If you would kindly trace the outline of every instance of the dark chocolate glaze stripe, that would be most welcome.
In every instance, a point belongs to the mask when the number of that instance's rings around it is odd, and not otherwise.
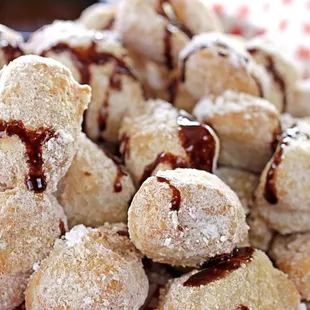
[[[74,63],[80,74],[81,79],[80,82],[82,84],[90,84],[91,80],[90,65],[93,64],[100,65],[104,65],[107,63],[113,63],[114,67],[113,71],[109,79],[109,84],[102,107],[99,112],[98,117],[98,121],[99,129],[102,133],[106,128],[106,122],[108,114],[109,97],[110,93],[110,89],[120,91],[122,87],[120,75],[125,75],[130,77],[135,80],[137,80],[136,78],[124,61],[118,58],[110,53],[104,52],[100,52],[96,51],[96,41],[93,41],[91,45],[87,48],[71,48],[68,44],[64,43],[59,43],[45,50],[41,54],[41,56],[47,56],[50,51],[57,53],[69,52],[72,60]]]
[[[42,192],[46,189],[46,178],[44,174],[42,152],[42,145],[52,138],[56,136],[54,131],[52,129],[48,129],[41,127],[36,130],[31,130],[27,129],[21,121],[5,121],[1,120],[0,123],[0,138],[2,138],[5,134],[9,136],[17,136],[21,140],[24,145],[26,149],[27,158],[27,162],[29,170],[25,178],[25,183],[28,189],[40,194]]]
[[[117,170],[117,172],[116,176],[114,180],[114,192],[117,193],[122,191],[122,187],[121,180],[123,176],[127,176],[127,174],[123,169],[122,165],[122,161],[117,157],[112,155],[107,149],[102,146],[100,146],[100,148],[105,154],[108,157],[113,161]]]
[[[188,167],[188,163],[187,162],[184,158],[180,157],[168,152],[161,152],[152,163],[151,163],[145,167],[143,175],[141,178],[141,184],[149,177],[150,177],[158,166],[160,164],[168,164],[173,169],[180,168],[184,168]]]
[[[173,185],[172,185],[170,181],[163,177],[157,177],[157,181],[159,182],[168,184],[172,192],[171,206],[170,209],[172,211],[179,211],[181,202],[181,194],[179,190]]]
[[[236,310],[249,310],[249,308],[248,307],[243,305],[239,305]]]
[[[202,270],[192,275],[185,281],[183,285],[186,286],[194,287],[208,284],[215,281],[219,280],[223,278],[232,272],[240,268],[241,265],[249,262],[252,258],[254,251],[254,249],[250,247],[244,247],[233,250],[231,254],[226,254],[215,257],[205,264],[203,266]]]
[[[290,141],[296,139],[301,136],[306,136],[309,140],[309,136],[306,133],[300,132],[298,128],[294,127],[286,130],[278,144],[276,151],[274,154],[271,164],[266,176],[266,181],[264,191],[264,198],[271,204],[276,204],[278,201],[276,186],[276,177],[277,169],[281,162],[282,162],[284,149],[289,145]]]
[[[8,41],[1,38],[2,37],[2,33],[0,31],[0,50],[2,50],[4,54],[7,63],[8,63],[21,56],[24,55],[24,54],[20,47],[17,43],[13,44],[8,42]]]
[[[182,168],[193,168],[212,172],[214,159],[216,151],[216,142],[214,136],[210,133],[211,128],[207,125],[201,124],[190,115],[183,111],[180,111],[180,114],[177,119],[179,137],[182,145],[188,157],[187,159],[168,152],[163,152],[159,153],[155,160],[147,166],[145,167],[144,172],[141,178],[141,184],[150,176],[151,176],[160,163],[166,163],[170,165],[171,169]]]
[[[179,135],[181,142],[189,158],[189,167],[193,168],[207,171],[212,172],[213,168],[213,164],[216,151],[216,141],[214,137],[211,133],[211,129],[208,125],[199,123],[198,121],[194,120],[192,116],[188,114],[183,111],[181,111],[179,116],[177,120]]]
[[[279,72],[276,67],[273,58],[269,55],[265,55],[266,63],[267,61],[266,69],[270,74],[272,77],[274,81],[278,86],[282,94],[283,98],[283,103],[284,111],[287,105],[286,86],[286,84],[284,80]],[[249,48],[248,51],[251,55],[254,55],[259,52],[259,50],[255,48]]]

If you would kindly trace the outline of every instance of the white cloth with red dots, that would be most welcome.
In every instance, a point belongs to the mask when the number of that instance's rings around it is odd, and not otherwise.
[[[295,59],[300,66],[303,73],[304,78],[310,78],[310,0],[214,0],[205,0],[211,4],[219,16],[224,26],[225,31],[229,33],[238,34],[250,38],[256,35],[262,34],[266,34],[275,40],[277,45],[287,53],[287,55]]]

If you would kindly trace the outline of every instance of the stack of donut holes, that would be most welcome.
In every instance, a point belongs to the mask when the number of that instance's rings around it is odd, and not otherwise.
[[[249,40],[222,32],[222,26],[206,0],[121,0],[114,4],[96,4],[87,8],[76,21],[56,21],[34,32],[26,42],[18,32],[0,24],[0,163],[0,310],[102,310],[306,310],[310,295],[310,84],[304,81],[296,64],[277,46],[275,38],[260,36]]]

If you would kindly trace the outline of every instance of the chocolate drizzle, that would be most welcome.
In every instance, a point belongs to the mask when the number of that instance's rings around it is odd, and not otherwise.
[[[189,158],[189,167],[206,171],[211,172],[213,171],[213,164],[216,151],[216,141],[214,137],[211,133],[211,129],[208,125],[202,124],[195,120],[188,114],[183,111],[178,118],[177,121],[180,139],[185,150]]]
[[[121,236],[124,236],[129,238],[130,236],[128,231],[122,230],[118,230],[116,233]]]
[[[127,174],[123,169],[122,165],[122,161],[118,158],[117,157],[112,155],[107,149],[102,146],[100,146],[100,148],[105,154],[108,157],[113,161],[116,167],[117,171],[116,178],[115,176],[114,183],[114,192],[117,193],[122,191],[122,187],[121,180],[123,176],[127,176]]]
[[[254,250],[252,247],[235,248],[231,254],[221,255],[215,257],[203,265],[203,269],[200,271],[192,275],[184,282],[184,286],[194,287],[202,285],[206,285],[212,282],[219,280],[223,278],[232,272],[240,268],[241,265],[250,262],[253,256]]]
[[[1,31],[0,33],[0,49],[4,54],[7,63],[8,63],[21,56],[24,54],[20,47],[19,47],[18,43],[14,43],[14,44],[8,42],[8,41],[1,39]]]
[[[155,160],[145,167],[140,183],[141,185],[155,170],[159,164],[169,164],[171,169],[182,168],[194,168],[207,171],[212,173],[214,160],[216,149],[216,140],[210,131],[210,127],[204,124],[200,124],[198,121],[194,120],[192,116],[183,111],[181,111],[177,119],[178,129],[180,140],[188,158],[186,159],[168,152],[162,152],[158,154]]]
[[[66,231],[64,222],[60,219],[59,222],[59,224],[60,234],[61,232],[60,236],[61,236],[65,235]]]
[[[93,41],[91,45],[87,48],[71,48],[68,44],[64,43],[59,43],[45,50],[40,54],[43,56],[47,56],[50,51],[57,53],[69,52],[72,60],[74,63],[80,74],[80,84],[90,84],[91,80],[90,65],[93,64],[100,65],[104,65],[108,63],[112,63],[114,67],[110,77],[108,86],[104,101],[98,115],[98,125],[101,132],[106,129],[106,119],[107,121],[110,92],[111,89],[118,91],[122,90],[121,77],[122,75],[126,75],[136,81],[136,78],[129,68],[125,62],[112,54],[107,52],[100,52],[96,51],[96,41]]]
[[[152,163],[151,163],[145,167],[144,172],[141,178],[140,184],[142,184],[147,178],[151,176],[159,164],[169,164],[169,166],[173,169],[180,168],[184,168],[188,167],[188,163],[187,162],[184,158],[180,157],[168,152],[161,152]]]
[[[172,70],[173,68],[173,64],[172,47],[172,43],[171,38],[172,40],[172,34],[174,31],[174,26],[168,24],[165,29],[164,44],[164,53],[166,61],[166,65],[169,70]]]
[[[239,305],[236,310],[249,310],[249,308],[248,307],[243,305]]]
[[[306,136],[309,140],[309,137],[306,133],[300,132],[298,128],[294,127],[295,128],[290,128],[285,131],[280,141],[279,142],[275,153],[269,169],[266,176],[266,181],[264,191],[264,198],[271,204],[275,204],[278,202],[276,186],[276,176],[277,168],[280,164],[282,162],[284,149],[289,145],[290,141],[299,138],[297,137]]]
[[[25,128],[24,124],[20,121],[5,121],[1,120],[0,123],[0,138],[2,138],[5,134],[9,136],[17,136],[21,140],[24,145],[26,149],[28,169],[28,173],[25,178],[25,183],[28,189],[37,193],[43,192],[46,188],[46,178],[44,174],[42,152],[42,145],[52,138],[55,137],[55,133],[52,129],[48,129],[41,127],[36,130],[32,130]]]
[[[271,143],[271,148],[272,152],[276,152],[275,151],[279,142],[280,137],[281,139],[282,129],[281,124],[279,120],[278,125],[275,129],[273,133],[273,139]]]
[[[175,186],[170,183],[170,181],[163,177],[157,177],[157,181],[159,182],[168,184],[172,192],[171,206],[170,209],[172,211],[176,211],[178,212],[180,208],[181,200],[181,194],[179,190]]]
[[[284,110],[287,105],[286,86],[286,84],[284,80],[279,72],[276,67],[273,59],[270,55],[266,55],[265,53],[265,58],[267,63],[265,66],[266,70],[269,72],[273,79],[273,80],[278,86],[282,94],[283,98],[283,104]],[[259,52],[259,50],[255,48],[249,48],[248,51],[251,55],[254,55]]]

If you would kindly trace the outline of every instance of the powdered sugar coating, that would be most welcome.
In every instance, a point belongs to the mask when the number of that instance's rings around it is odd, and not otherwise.
[[[163,290],[162,301],[159,310],[178,309],[191,310],[214,309],[236,309],[241,305],[253,309],[262,309],[275,310],[279,309],[288,310],[298,310],[300,299],[298,292],[292,282],[280,271],[274,268],[266,255],[259,250],[255,250],[252,260],[246,264],[242,264],[238,269],[230,273],[219,280],[210,283],[206,285],[191,287],[183,285],[189,277],[198,271],[194,271],[176,279],[172,280],[166,289],[166,294]]]
[[[46,178],[47,188],[49,192],[55,191],[58,181],[66,172],[72,160],[77,148],[75,140],[81,128],[83,113],[90,99],[90,87],[79,85],[73,78],[69,70],[56,61],[36,56],[22,56],[12,62],[0,72],[0,119],[7,122],[14,121],[21,121],[23,126],[28,130],[37,130],[41,128],[54,132],[51,138],[42,144],[43,169]],[[16,186],[24,186],[24,179],[28,172],[26,148],[23,142],[16,135],[8,136],[5,132],[0,140],[0,165],[6,169],[0,169],[0,183],[2,188],[12,188]]]
[[[77,21],[77,22],[82,24],[83,25],[87,28],[92,29],[102,30],[106,29],[110,29],[114,26],[113,25],[116,15],[117,10],[117,6],[113,4],[105,3],[96,3],[86,8],[81,14],[81,15]]]
[[[26,307],[33,309],[69,308],[76,309],[131,309],[138,310],[147,296],[148,284],[147,278],[142,267],[141,257],[127,237],[119,235],[108,227],[92,229],[80,225],[73,228],[71,232],[67,234],[65,239],[57,242],[49,257],[43,261],[39,269],[30,280],[26,293]],[[74,238],[75,244],[71,245]]]
[[[255,204],[260,214],[271,228],[283,234],[287,234],[297,232],[305,232],[310,229],[309,222],[309,212],[310,208],[309,204],[310,200],[308,188],[309,187],[308,176],[308,167],[310,152],[310,142],[307,131],[292,139],[290,139],[283,149],[279,165],[276,166],[273,181],[276,192],[277,201],[273,204],[267,201],[264,194],[265,190],[267,175],[273,162],[274,158],[269,161],[261,175],[260,182],[255,194],[256,199]]]
[[[136,184],[140,183],[146,168],[155,161],[158,155],[163,152],[172,154],[181,158],[188,162],[188,157],[180,139],[177,121],[180,112],[166,101],[158,100],[148,100],[143,108],[139,111],[133,111],[131,116],[125,117],[120,130],[120,137],[128,136],[128,153],[124,154],[124,143],[121,147],[125,160],[125,166],[131,174]],[[211,128],[210,133],[215,140],[215,155],[213,159],[213,167],[215,169],[219,150],[219,143],[216,135]],[[154,174],[158,171],[172,168],[171,163],[165,161],[157,165],[151,173]]]
[[[119,127],[123,117],[129,107],[135,107],[144,103],[143,91],[141,85],[135,78],[133,74],[128,74],[132,69],[132,63],[127,54],[127,52],[113,34],[109,32],[98,32],[89,30],[77,23],[60,21],[57,21],[52,24],[44,27],[33,34],[27,44],[27,51],[30,53],[40,54],[44,53],[46,57],[51,57],[59,61],[68,67],[71,71],[76,80],[82,83],[89,83],[92,88],[92,99],[88,110],[85,117],[85,130],[89,137],[94,140],[101,138],[110,141],[117,141]],[[59,44],[65,44],[69,49],[58,52],[52,49]],[[75,55],[74,48],[85,56],[86,60],[79,61],[79,56]],[[83,77],[81,71],[89,72],[89,80],[83,82]],[[118,80],[120,87],[112,87],[111,81]],[[118,70],[114,69],[119,66],[118,62],[122,63],[122,67]],[[98,56],[94,56],[97,52]],[[100,120],[104,117],[104,121]]]
[[[121,165],[116,163],[104,153],[105,152],[88,139],[85,135],[81,133],[78,138],[79,149],[73,160],[72,164],[64,178],[61,179],[58,188],[57,196],[68,217],[69,226],[73,226],[77,224],[83,224],[93,227],[101,225],[105,222],[125,222],[127,218],[127,211],[129,202],[135,191],[131,178]],[[120,192],[115,192],[115,186],[121,186]]]
[[[264,87],[264,74],[251,58],[249,54],[235,47],[234,41],[227,36],[220,33],[204,33],[196,36],[191,40],[181,52],[179,56],[179,66],[183,72],[181,77],[188,92],[197,99],[209,94],[219,95],[224,91],[229,89],[250,94],[256,96],[262,96]]]
[[[24,292],[26,288],[30,275],[30,273],[19,273],[15,274],[0,274],[0,310],[12,310],[16,307],[21,304],[24,299]]]
[[[194,109],[193,113],[199,121],[206,123],[213,127],[219,136],[221,143],[221,147],[219,161],[221,164],[254,172],[261,172],[268,161],[271,157],[274,151],[272,147],[276,137],[281,131],[280,127],[279,114],[275,107],[266,100],[242,93],[233,92],[228,90],[218,97],[211,96],[203,98]]]
[[[216,255],[229,252],[241,241],[247,237],[247,227],[242,206],[235,193],[216,176],[206,172],[193,169],[177,169],[175,170],[159,171],[156,175],[147,179],[142,185],[133,200],[128,213],[128,222],[130,237],[137,248],[148,257],[158,262],[186,266],[196,266],[202,263],[207,259]],[[171,210],[172,191],[169,185],[164,182],[158,182],[157,177],[164,178],[180,192],[181,202],[178,210]]]
[[[302,299],[309,300],[310,298],[310,287],[309,283],[310,279],[309,270],[310,242],[310,233],[305,233],[303,234],[296,234],[285,236],[276,236],[269,251],[270,255],[279,269],[288,274],[288,276],[294,283],[299,291],[301,295]]]
[[[20,187],[15,189],[6,191],[0,193],[0,199],[1,203],[0,212],[1,215],[0,220],[0,241],[2,245],[0,248],[0,261],[2,262],[0,268],[0,274],[9,274],[24,273],[32,270],[33,264],[40,261],[48,254],[52,247],[56,238],[58,238],[66,229],[67,225],[66,218],[61,207],[53,196],[43,194],[37,195],[27,191],[23,191]]]
[[[253,204],[253,195],[259,181],[259,176],[256,175],[250,172],[245,171],[227,167],[219,167],[214,173],[226,184],[232,188],[236,193],[241,202],[243,207],[246,214],[248,214]]]

